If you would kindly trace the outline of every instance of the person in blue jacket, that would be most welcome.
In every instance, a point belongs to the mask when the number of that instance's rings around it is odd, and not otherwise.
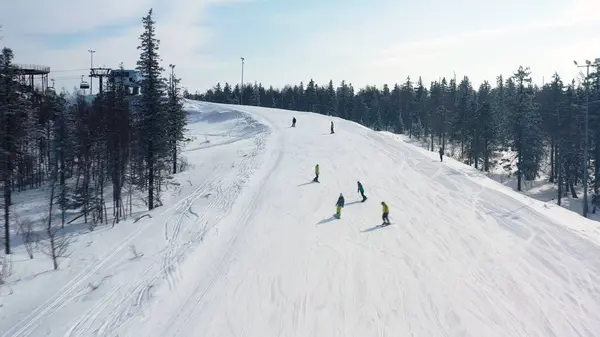
[[[362,200],[361,202],[365,202],[367,199],[366,195],[364,194],[364,190],[363,186],[360,181],[357,181],[358,187],[358,191],[361,195],[363,199]]]

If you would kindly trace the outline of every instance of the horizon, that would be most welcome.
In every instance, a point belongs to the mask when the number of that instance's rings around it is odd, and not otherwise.
[[[456,74],[457,82],[467,75],[476,89],[485,79],[494,87],[497,76],[509,77],[521,66],[530,67],[533,83],[539,85],[549,82],[556,71],[565,83],[579,79],[582,70],[572,63],[600,58],[600,38],[596,37],[600,23],[594,16],[600,9],[600,3],[592,0],[533,0],[525,4],[512,0],[496,4],[483,4],[473,0],[461,0],[450,3],[439,0],[426,0],[418,2],[383,0],[367,3],[359,0],[305,1],[301,2],[266,0],[176,0],[167,4],[152,0],[144,0],[123,4],[116,0],[87,4],[69,0],[58,0],[50,4],[28,1],[7,3],[9,9],[0,14],[2,44],[14,50],[14,63],[43,65],[51,68],[49,79],[55,78],[57,90],[78,88],[82,75],[89,82],[90,49],[94,49],[94,67],[106,66],[115,69],[121,61],[127,69],[134,69],[139,56],[138,39],[142,29],[141,19],[153,7],[157,38],[161,40],[159,52],[166,75],[169,63],[175,64],[175,74],[190,93],[203,92],[219,83],[239,84],[241,75],[240,57],[244,57],[244,82],[279,88],[313,80],[321,86],[332,80],[336,86],[343,80],[358,88],[403,83],[409,75],[414,83],[421,77],[425,86],[444,77],[449,81]]]

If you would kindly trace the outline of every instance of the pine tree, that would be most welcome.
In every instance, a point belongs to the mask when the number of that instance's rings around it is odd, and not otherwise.
[[[173,174],[177,173],[177,167],[178,149],[181,145],[181,143],[185,138],[185,128],[187,121],[187,117],[183,107],[183,103],[181,99],[180,89],[179,85],[180,79],[175,77],[174,72],[170,78],[170,83],[168,93],[168,120],[169,130],[168,134],[172,159],[171,158],[172,166],[172,172]],[[228,93],[229,85],[226,83],[225,90],[226,95]],[[227,101],[231,100],[228,96]]]
[[[155,182],[160,180],[160,171],[158,167],[161,157],[167,147],[164,126],[166,122],[163,98],[166,86],[161,74],[164,70],[159,63],[160,59],[158,52],[160,42],[155,36],[155,22],[152,17],[152,9],[150,9],[147,16],[143,18],[144,31],[140,37],[141,45],[137,48],[142,51],[136,69],[142,74],[141,89],[141,97],[138,104],[140,119],[136,127],[144,156],[145,165],[147,169],[148,209],[152,210],[155,206]]]
[[[517,167],[518,183],[517,187],[518,191],[522,191],[522,180],[524,176],[528,180],[534,179],[538,174],[543,153],[543,145],[541,141],[541,119],[539,113],[539,108],[533,103],[533,89],[531,85],[530,70],[521,66],[513,76],[516,82],[516,92],[514,97],[512,97],[510,106],[512,110],[511,120],[513,137],[518,159]]]
[[[475,162],[477,164],[478,156],[481,152],[483,156],[484,171],[488,171],[490,167],[490,158],[494,150],[494,146],[496,145],[499,128],[497,117],[493,112],[492,109],[491,85],[486,81],[478,88],[477,99],[477,114],[478,119],[476,125],[476,140],[477,148]]]
[[[16,149],[18,142],[17,133],[19,129],[18,120],[18,101],[19,101],[17,84],[15,81],[15,76],[14,69],[12,65],[13,53],[11,49],[4,48],[0,57],[0,126],[1,130],[0,135],[0,172],[4,188],[4,218],[5,254],[11,254],[10,231],[10,207],[12,203],[11,196],[11,189],[13,178],[13,164],[15,159]]]
[[[326,97],[325,95],[326,102],[325,106],[324,113],[331,116],[337,116],[337,107],[338,103],[337,100],[336,91],[333,85],[333,81],[331,80],[330,80],[327,87],[326,92]]]
[[[317,98],[316,87],[314,82],[312,78],[308,84],[305,91],[304,96],[305,94],[305,102],[307,110],[308,111],[313,112],[317,112]]]

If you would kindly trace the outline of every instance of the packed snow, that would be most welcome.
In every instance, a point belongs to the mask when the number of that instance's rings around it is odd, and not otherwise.
[[[0,337],[29,336],[191,336],[544,336],[600,336],[600,234],[595,223],[561,207],[529,198],[448,157],[441,163],[437,154],[409,143],[405,137],[384,132],[376,132],[346,120],[305,112],[187,101],[190,141],[184,153],[189,166],[163,195],[163,206],[146,213],[142,203],[136,216],[114,226],[101,226],[91,232],[83,225],[72,225],[69,232],[77,237],[58,271],[51,271],[51,263],[41,255],[29,261],[23,247],[18,245],[12,258],[13,274],[0,289]],[[33,216],[43,212],[45,190],[23,192],[15,197],[15,214]],[[389,205],[392,224],[381,228],[381,200]],[[339,219],[334,218],[336,200],[341,192],[347,201]],[[361,204],[356,181],[363,183],[368,200]],[[315,164],[320,166],[319,183],[312,182]],[[292,117],[297,117],[297,127],[291,128]],[[331,120],[336,133],[329,132]]]

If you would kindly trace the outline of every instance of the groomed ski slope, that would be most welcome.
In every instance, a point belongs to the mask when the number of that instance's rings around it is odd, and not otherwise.
[[[189,116],[188,135],[192,140],[183,152],[191,167],[175,176],[175,184],[164,191],[162,206],[150,212],[138,211],[134,217],[115,225],[80,233],[70,248],[71,257],[63,261],[58,271],[48,271],[49,261],[41,256],[29,261],[22,247],[15,248],[15,273],[0,294],[0,337],[48,336],[53,337],[98,336],[106,337],[279,336],[460,336],[487,337],[528,336],[542,337],[600,336],[600,234],[595,223],[552,204],[541,203],[510,190],[466,166],[446,157],[441,164],[436,154],[407,143],[405,137],[371,130],[351,122],[311,113],[186,101]],[[45,213],[44,191],[15,195],[15,212]],[[392,225],[379,229],[382,199],[390,206]],[[339,220],[332,217],[338,195],[343,192],[347,203]],[[355,181],[362,181],[369,199],[361,204]],[[311,183],[317,162],[320,166],[320,183]],[[328,134],[332,119],[337,133]],[[294,116],[298,119],[296,128],[289,127]]]
[[[481,336],[493,337],[522,336],[600,336],[600,249],[596,238],[573,228],[591,225],[576,214],[524,204],[530,200],[495,183],[479,179],[438,160],[437,155],[398,140],[394,135],[375,132],[351,122],[316,114],[261,108],[197,103],[199,109],[241,110],[269,128],[262,167],[235,204],[231,215],[219,223],[219,227],[235,229],[224,233],[219,244],[209,244],[193,253],[180,268],[180,280],[175,288],[163,287],[155,292],[156,300],[142,318],[133,322],[120,336]],[[382,199],[390,206],[391,225],[379,229]],[[342,192],[347,200],[340,219],[332,219],[338,194]],[[364,184],[368,200],[362,204],[355,184],[358,179]],[[310,183],[317,162],[321,171],[320,183]],[[335,121],[336,134],[329,134],[329,120]],[[293,116],[298,119],[296,128],[289,127]]]

